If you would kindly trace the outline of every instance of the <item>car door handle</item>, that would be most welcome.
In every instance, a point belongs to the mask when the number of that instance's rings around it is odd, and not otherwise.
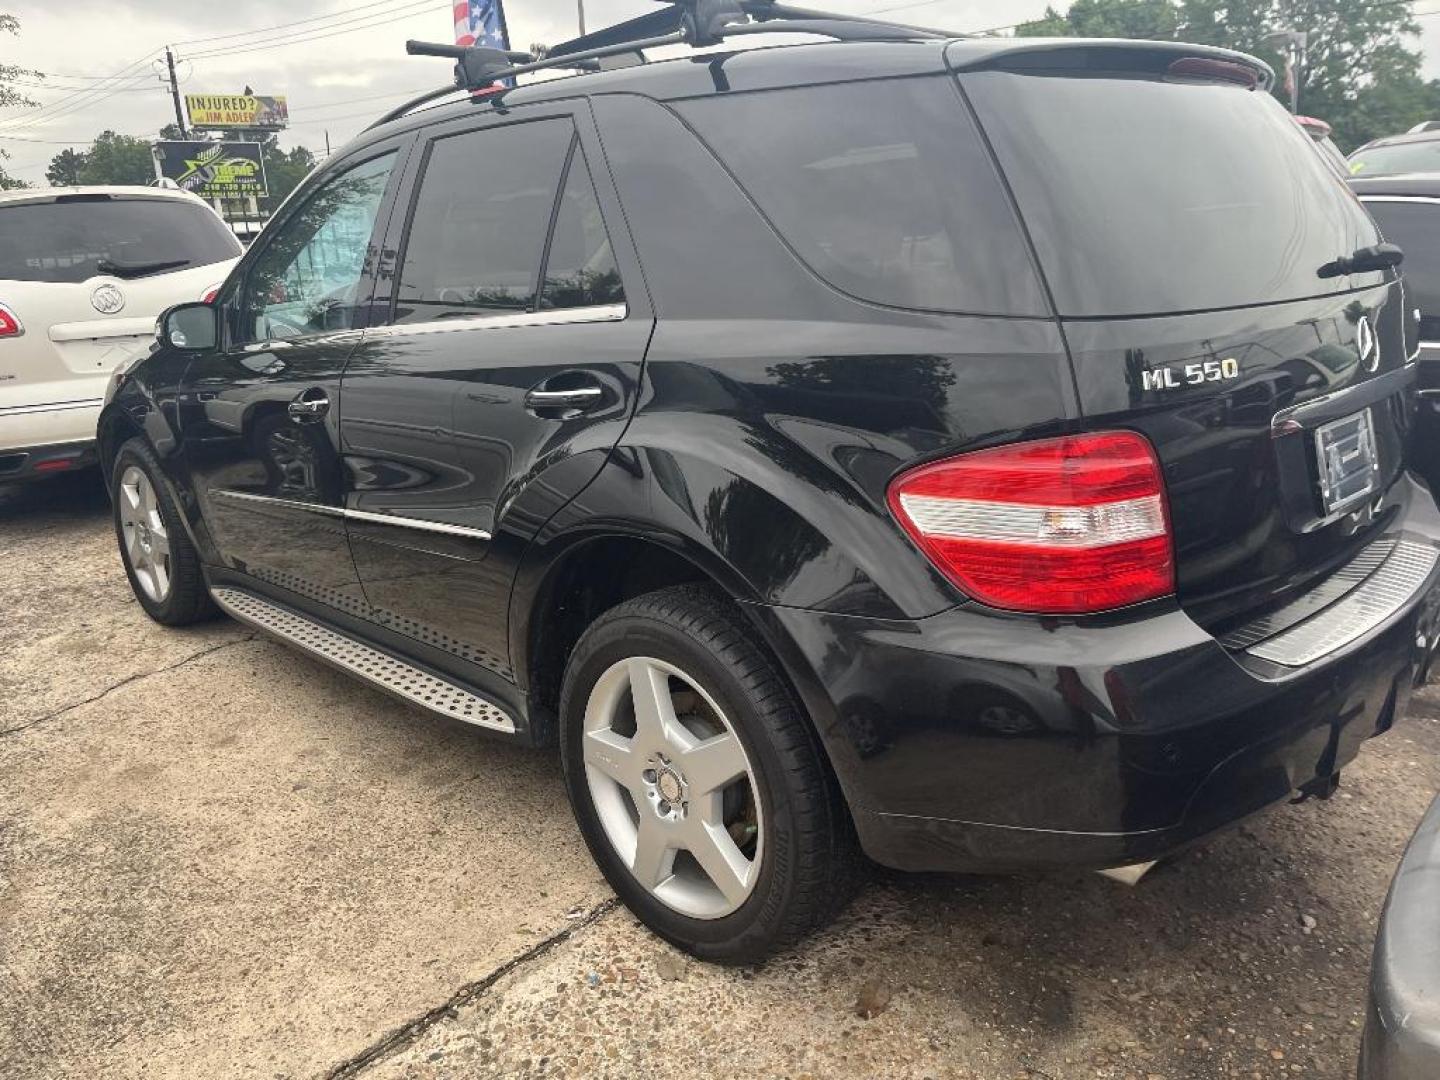
[[[592,408],[600,402],[604,394],[603,388],[596,386],[560,390],[534,389],[527,392],[524,400],[527,408],[538,410],[566,409],[583,411]]]
[[[331,405],[328,396],[323,389],[313,388],[304,392],[288,403],[287,410],[289,417],[296,422],[308,422],[318,419],[326,414]]]

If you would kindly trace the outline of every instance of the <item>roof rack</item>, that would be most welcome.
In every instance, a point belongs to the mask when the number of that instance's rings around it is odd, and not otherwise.
[[[729,37],[770,33],[812,33],[840,40],[892,40],[945,39],[965,36],[948,31],[802,8],[767,0],[671,0],[658,10],[562,43],[538,54],[407,40],[406,53],[456,59],[454,83],[422,94],[391,110],[369,126],[373,128],[456,91],[482,92],[501,89],[500,81],[543,69],[570,68],[595,71],[613,58],[632,57],[644,63],[644,50],[680,44],[707,48]]]

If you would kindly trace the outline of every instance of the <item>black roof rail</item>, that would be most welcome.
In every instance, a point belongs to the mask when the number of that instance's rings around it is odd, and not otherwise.
[[[644,61],[644,50],[675,44],[703,47],[714,45],[729,37],[769,33],[812,33],[840,40],[913,40],[917,38],[952,38],[966,36],[941,30],[791,6],[771,0],[668,0],[660,10],[572,39],[545,50],[543,55],[494,49],[407,41],[407,53],[455,58],[455,84],[424,93],[387,112],[369,127],[379,126],[429,102],[459,91],[477,92],[493,88],[503,79],[544,69],[563,68],[595,69],[608,58],[631,54]]]

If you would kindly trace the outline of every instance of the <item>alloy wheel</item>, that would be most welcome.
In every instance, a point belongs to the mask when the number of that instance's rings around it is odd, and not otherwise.
[[[155,488],[144,471],[135,465],[125,467],[120,480],[118,496],[118,509],[124,552],[135,578],[146,595],[153,603],[163,603],[170,592],[172,558],[169,538],[159,505]]]
[[[764,830],[755,774],[738,735],[712,697],[691,677],[673,665],[650,657],[632,657],[612,665],[596,680],[585,709],[582,756],[591,799],[607,838],[637,881],[653,896],[681,914],[702,919],[720,918],[738,909],[755,889],[764,854]]]

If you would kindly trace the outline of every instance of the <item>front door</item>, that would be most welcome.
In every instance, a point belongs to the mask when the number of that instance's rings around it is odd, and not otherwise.
[[[352,487],[348,518],[351,546],[368,601],[391,629],[486,668],[497,679],[509,678],[506,620],[509,589],[518,555],[543,520],[536,508],[556,509],[598,473],[632,409],[652,322],[647,307],[621,285],[622,265],[611,243],[618,217],[586,116],[551,110],[516,123],[517,109],[500,124],[439,131],[424,152],[408,222],[395,221],[398,272],[393,282],[382,278],[376,298],[394,291],[389,324],[370,330],[344,374],[341,435]]]
[[[313,604],[353,610],[364,603],[348,548],[344,520],[344,480],[339,449],[339,401],[341,372],[360,338],[373,285],[371,273],[399,151],[393,146],[323,181],[265,235],[220,298],[223,330],[220,351],[197,358],[184,376],[181,423],[186,462],[205,518],[225,566]]]

